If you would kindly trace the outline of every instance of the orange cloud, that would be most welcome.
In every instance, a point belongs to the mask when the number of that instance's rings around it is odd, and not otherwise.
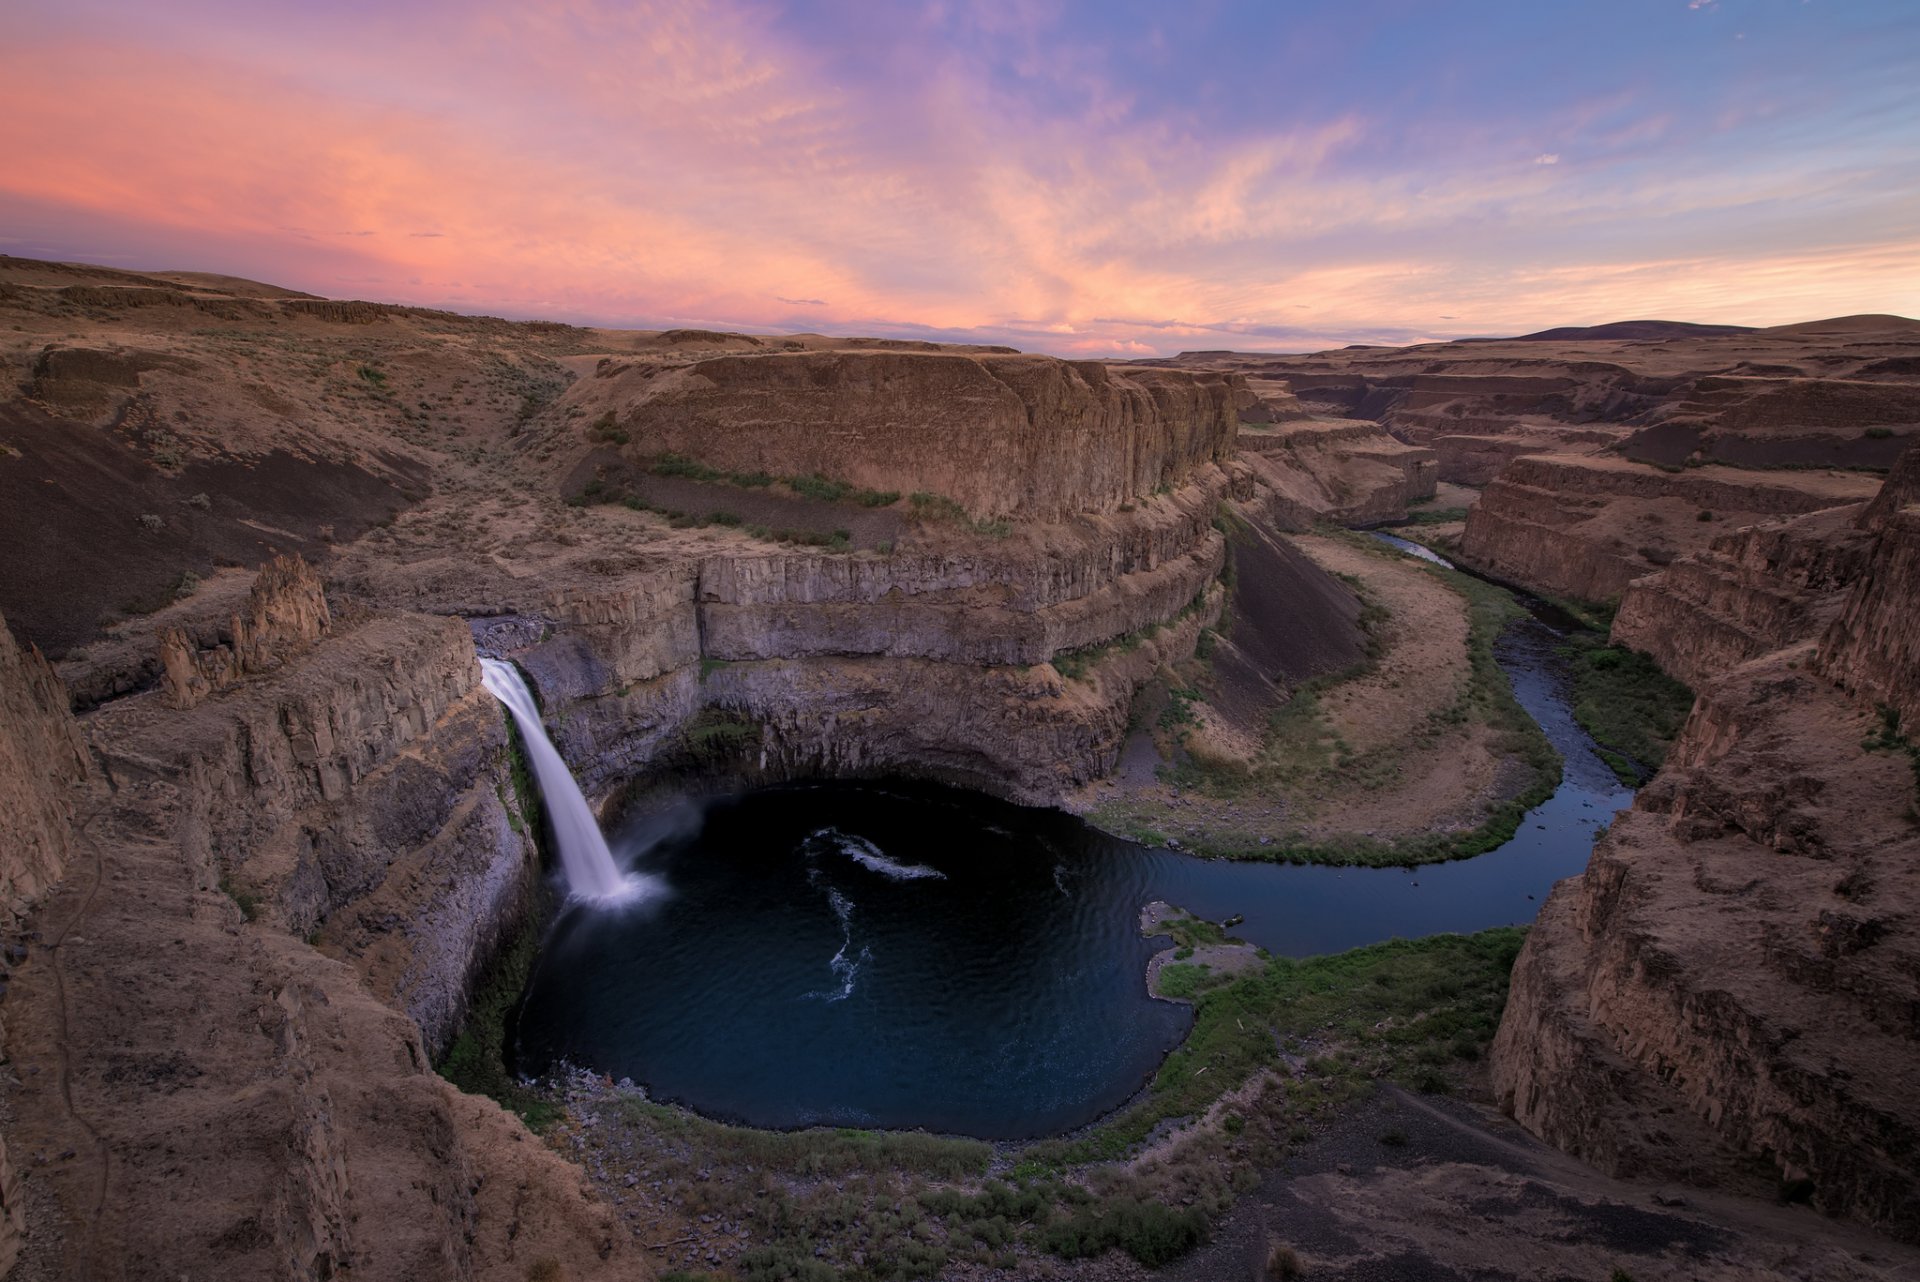
[[[1491,142],[1476,164],[1379,171],[1351,161],[1374,127],[1354,114],[1208,140],[1172,120],[1139,119],[1092,63],[1061,63],[1083,107],[1045,119],[1023,114],[990,88],[990,68],[937,49],[908,89],[840,84],[814,55],[779,42],[765,9],[728,0],[663,0],[620,6],[587,0],[530,0],[413,17],[395,10],[358,27],[318,21],[291,36],[223,26],[189,48],[132,28],[112,39],[48,17],[0,50],[0,202],[126,228],[164,229],[171,244],[205,246],[200,261],[153,265],[219,269],[238,243],[273,262],[277,279],[303,288],[513,314],[778,327],[802,311],[809,328],[976,331],[1063,353],[1165,350],[1185,343],[1302,346],[1359,332],[1491,332],[1647,313],[1763,324],[1846,310],[1920,310],[1920,245],[1835,216],[1827,244],[1688,253],[1621,234],[1786,202],[1795,190],[1845,190],[1853,176],[1786,171],[1589,178],[1577,158],[1537,165],[1538,146]],[[1009,3],[973,19],[1022,41],[1045,24],[1047,7]],[[1540,227],[1561,231],[1551,246],[1517,244]],[[1043,74],[1047,50],[1023,54]]]

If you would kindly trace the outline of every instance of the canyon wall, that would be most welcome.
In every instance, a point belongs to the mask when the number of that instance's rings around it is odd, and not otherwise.
[[[557,587],[535,606],[533,616],[480,625],[491,647],[516,659],[539,693],[556,742],[590,795],[603,797],[692,734],[716,733],[696,718],[725,714],[736,739],[751,725],[754,762],[769,772],[897,770],[928,775],[1041,804],[1112,767],[1133,692],[1156,668],[1140,656],[1183,657],[1218,611],[1225,539],[1213,523],[1220,500],[1237,481],[1208,465],[1187,486],[1118,511],[1018,529],[1006,537],[942,541],[877,556],[821,553],[802,548],[727,550],[617,582]],[[1049,661],[1065,651],[1088,656],[1093,670],[1079,681],[1063,681]]]
[[[70,712],[65,691],[51,667],[34,648],[18,644],[0,616],[0,811],[7,815],[8,836],[0,852],[0,926],[10,926],[58,880],[68,860],[72,843],[73,785],[86,778],[89,764],[84,742]]]
[[[1601,838],[1585,873],[1556,886],[1521,954],[1491,1063],[1504,1106],[1531,1131],[1611,1172],[1783,1193],[1910,1240],[1920,1239],[1920,1109],[1908,1080],[1920,1054],[1920,938],[1909,909],[1920,897],[1920,771],[1873,705],[1891,706],[1901,725],[1913,725],[1920,579],[1920,508],[1887,504],[1847,511],[1848,521],[1786,522],[1759,528],[1716,548],[1732,575],[1779,553],[1786,573],[1807,578],[1817,609],[1752,605],[1766,584],[1731,581],[1718,600],[1746,612],[1742,644],[1655,645],[1670,670],[1699,672],[1702,692],[1663,769]],[[1709,669],[1772,635],[1792,640],[1709,679]],[[1629,635],[1660,640],[1649,628],[1661,595],[1648,593]],[[1828,573],[1851,574],[1844,592],[1819,592]]]
[[[85,780],[89,770],[86,748],[67,706],[64,689],[46,661],[31,647],[21,648],[0,617],[0,814],[6,815],[6,836],[0,843],[0,934],[11,940],[14,925],[57,883],[74,852],[75,786]],[[17,1259],[27,1225],[24,1193],[4,1136],[0,1138],[0,1277],[6,1277]],[[16,957],[10,953],[0,964],[0,999],[4,998]],[[0,1060],[7,1057],[9,1030],[5,1008],[0,1005]]]
[[[1239,442],[1240,456],[1272,493],[1277,515],[1289,529],[1305,530],[1320,520],[1356,527],[1406,519],[1408,505],[1434,496],[1440,473],[1433,450],[1404,445],[1374,423],[1313,421],[1285,423],[1271,429],[1242,431]]]
[[[567,402],[626,438],[620,450],[635,461],[675,453],[722,470],[789,475],[818,474],[875,490],[930,493],[958,502],[973,518],[1055,519],[1088,510],[1109,510],[1165,487],[1183,485],[1201,467],[1231,460],[1244,384],[1233,377],[986,353],[830,351],[718,357],[675,366],[607,358],[569,391]]]
[[[467,625],[451,619],[350,607],[317,636],[306,626],[283,629],[276,655],[247,649],[267,634],[242,619],[238,648],[262,661],[180,706],[161,689],[108,702],[79,722],[102,766],[86,798],[88,856],[44,897],[35,934],[4,998],[10,1062],[8,1151],[33,1154],[34,1200],[0,1159],[0,1251],[31,1251],[37,1277],[239,1276],[476,1279],[647,1277],[650,1271],[579,1174],[491,1102],[461,1095],[429,1067],[463,1015],[475,972],[524,909],[537,869],[531,836],[510,777],[503,713],[482,687]],[[0,653],[6,783],[20,732],[35,766],[69,773],[81,759],[63,693],[43,664],[8,647]],[[253,596],[268,618],[312,618],[309,575],[283,566],[262,575]],[[40,810],[46,832],[62,837],[66,799],[50,793]]]
[[[1633,580],[1669,564],[1683,554],[1706,549],[1719,532],[1774,516],[1806,513],[1866,501],[1878,490],[1881,479],[1870,474],[1821,472],[1758,472],[1720,467],[1702,467],[1671,471],[1606,456],[1550,455],[1515,458],[1470,509],[1457,558],[1488,575],[1546,594],[1596,602],[1619,599]]]
[[[1665,569],[1630,581],[1612,624],[1612,642],[1651,655],[1663,670],[1696,689],[1748,659],[1821,636],[1843,607],[1847,591],[1864,569],[1874,537],[1856,526],[1864,507],[1856,504],[1800,516],[1768,520],[1715,538],[1706,549],[1682,556]]]

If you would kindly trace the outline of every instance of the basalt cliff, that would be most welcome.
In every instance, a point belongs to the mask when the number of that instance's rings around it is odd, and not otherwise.
[[[1911,1240],[1920,1237],[1920,1128],[1909,1077],[1920,1051],[1920,944],[1911,919],[1920,877],[1920,760],[1909,737],[1920,725],[1920,491],[1920,451],[1909,450],[1870,504],[1758,523],[1629,586],[1614,632],[1698,686],[1701,695],[1663,770],[1600,840],[1586,873],[1557,887],[1521,955],[1493,1060],[1495,1083],[1516,1119],[1556,1144],[1609,1171],[1776,1191]]]
[[[509,1113],[452,1088],[431,1067],[459,1034],[477,982],[544,895],[536,804],[515,768],[504,713],[479,682],[478,652],[513,658],[531,680],[557,743],[596,802],[668,768],[768,779],[818,773],[915,773],[1045,802],[1113,768],[1137,689],[1192,650],[1224,601],[1222,503],[1258,501],[1268,486],[1235,450],[1246,387],[1237,378],[886,342],[601,332],[218,289],[95,269],[4,260],[12,396],[0,404],[0,521],[18,550],[0,573],[10,633],[0,645],[0,790],[20,825],[0,864],[11,919],[4,1025],[9,1065],[0,1268],[18,1255],[28,1276],[638,1277],[651,1272],[611,1205]],[[1347,588],[1297,557],[1292,573],[1349,599]]]
[[[0,798],[16,827],[0,855],[5,976],[0,977],[0,1273],[23,1277],[648,1278],[661,1245],[635,1233],[643,1192],[593,1179],[510,1113],[439,1075],[518,932],[552,909],[538,814],[503,711],[480,682],[480,654],[514,660],[591,801],[608,809],[659,778],[909,774],[1056,805],[1108,785],[1168,706],[1202,720],[1184,744],[1249,750],[1304,686],[1376,660],[1341,724],[1378,757],[1461,699],[1471,633],[1467,603],[1433,578],[1328,533],[1466,500],[1478,457],[1504,466],[1466,527],[1486,566],[1578,596],[1625,594],[1618,634],[1704,690],[1671,764],[1550,904],[1522,959],[1494,1074],[1526,1126],[1605,1167],[1664,1169],[1697,1138],[1737,1183],[1768,1162],[1804,1198],[1910,1236],[1913,1117],[1883,1066],[1912,1051],[1911,818],[1896,806],[1916,699],[1913,609],[1920,541],[1913,472],[1755,471],[1739,406],[1817,404],[1710,378],[1906,380],[1841,338],[1804,338],[1847,359],[1798,372],[1649,372],[1531,371],[1350,375],[1347,366],[1510,359],[1505,350],[1105,364],[900,341],[598,330],[313,298],[263,286],[0,258],[0,538]],[[1435,813],[1497,809],[1518,787],[1502,738],[1465,725],[1414,764]],[[1619,554],[1611,522],[1686,509],[1686,535]],[[1555,425],[1488,449],[1445,443],[1508,411]],[[1697,428],[1689,467],[1614,449],[1644,412],[1662,450]],[[1808,438],[1840,440],[1863,411],[1847,411]]]

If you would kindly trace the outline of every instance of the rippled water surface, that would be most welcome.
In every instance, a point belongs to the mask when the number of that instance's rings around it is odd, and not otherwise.
[[[1631,801],[1570,717],[1550,625],[1532,619],[1508,631],[1496,650],[1518,696],[1567,759],[1564,783],[1504,847],[1475,859],[1409,871],[1217,863],[1118,841],[1060,812],[1021,808],[966,792],[920,784],[842,782],[768,789],[636,820],[614,836],[615,851],[671,888],[665,896],[615,911],[569,906],[547,939],[518,1021],[518,1067],[535,1072],[560,1059],[633,1081],[711,1115],[778,1128],[808,1124],[909,1127],[1003,1139],[1051,1133],[1091,1121],[1137,1092],[1189,1026],[1187,1009],[1146,997],[1143,968],[1155,947],[1136,930],[1140,906],[1161,898],[1213,919],[1245,915],[1233,932],[1281,955],[1310,956],[1388,939],[1529,922],[1553,882],[1584,868],[1594,828]]]

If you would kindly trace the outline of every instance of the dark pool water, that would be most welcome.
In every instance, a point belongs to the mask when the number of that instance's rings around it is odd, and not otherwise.
[[[1159,898],[1213,919],[1245,915],[1235,933],[1281,955],[1306,956],[1385,940],[1530,922],[1552,883],[1585,867],[1594,829],[1631,801],[1570,717],[1550,624],[1535,618],[1508,630],[1497,651],[1519,698],[1566,758],[1564,783],[1504,847],[1475,859],[1405,871],[1210,862],[1113,838],[1061,812],[1023,808],[961,791],[914,783],[837,782],[767,789],[635,819],[614,836],[615,851],[670,888],[661,896],[621,910],[564,909],[547,938],[516,1024],[517,1068],[536,1073],[561,1060],[645,1085],[652,1094],[715,1116],[774,1128],[816,1124],[927,1129],[990,1138],[1022,1138],[1072,1129],[1118,1106],[1141,1087],[1190,1025],[1187,1009],[1145,996],[1144,965],[1157,946],[1137,934],[1140,906]]]

